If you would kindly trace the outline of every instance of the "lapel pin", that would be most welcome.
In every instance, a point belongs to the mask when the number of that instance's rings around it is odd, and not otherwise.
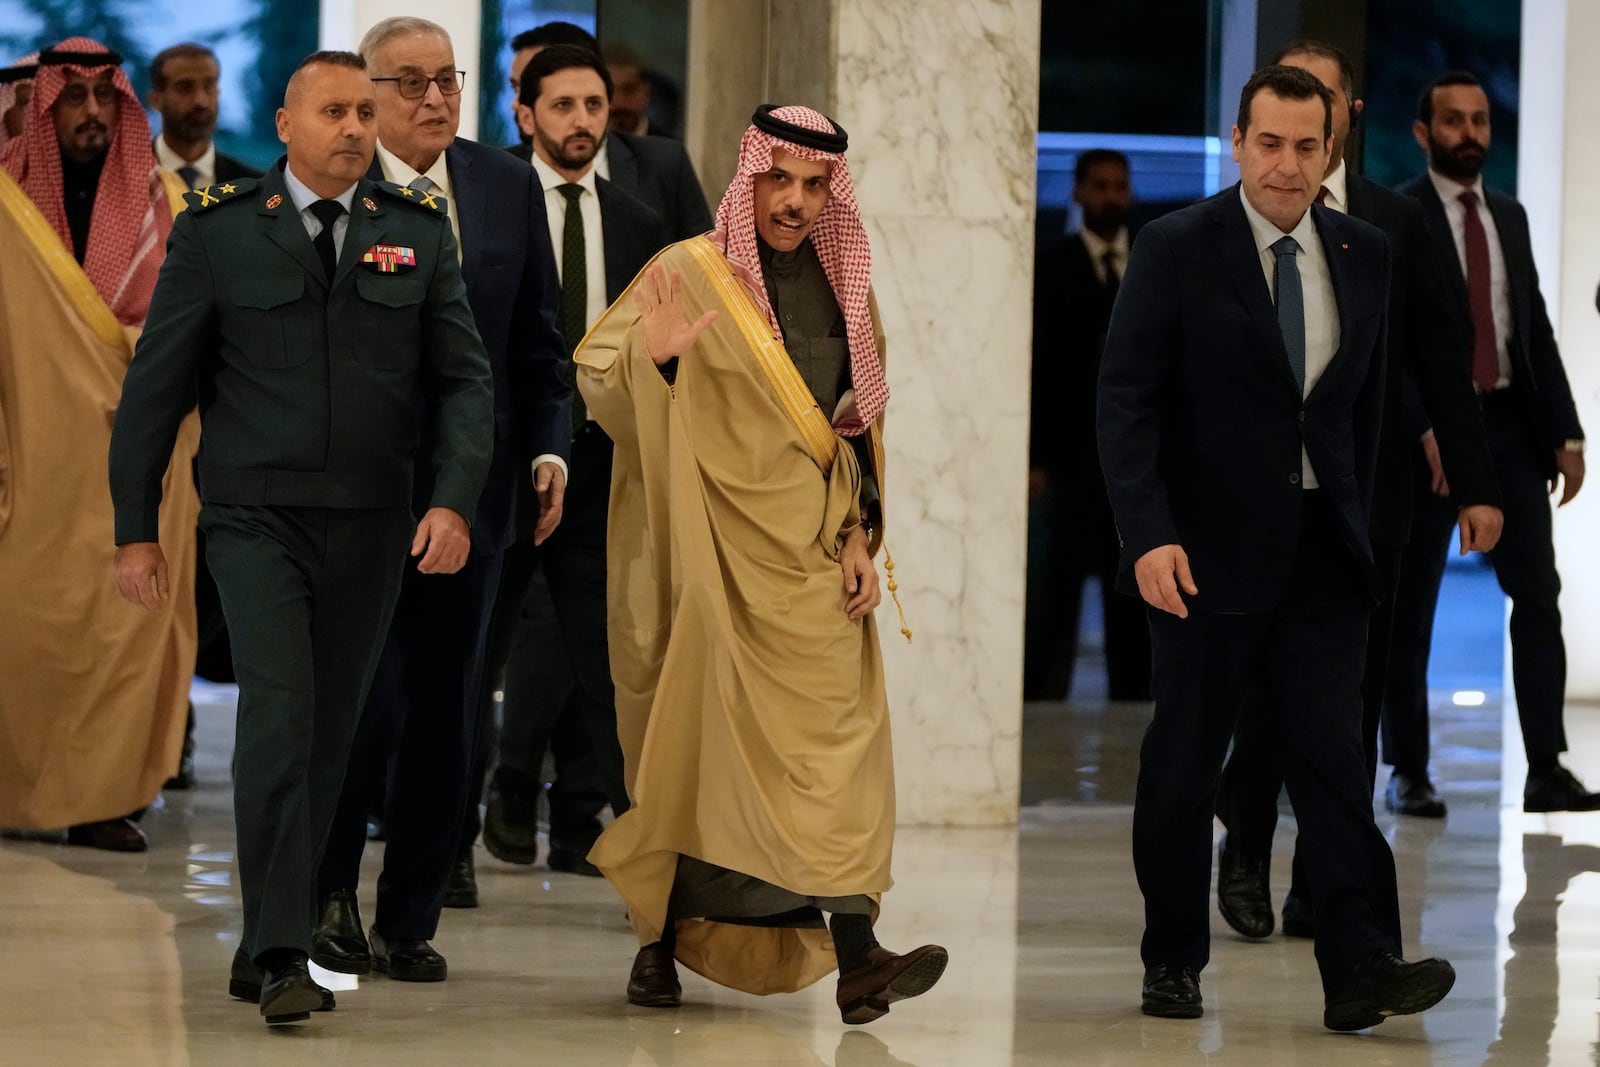
[[[269,210],[273,210],[280,206],[283,200],[282,195],[274,194],[266,200],[265,207]]]
[[[377,207],[374,201],[370,198],[364,197],[362,200],[363,205],[370,211],[376,211]]]
[[[1342,250],[1348,250],[1349,248],[1348,243],[1342,243],[1341,246]]]

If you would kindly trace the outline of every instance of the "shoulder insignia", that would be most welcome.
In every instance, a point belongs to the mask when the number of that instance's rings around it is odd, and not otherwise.
[[[377,181],[372,184],[379,192],[392,199],[440,214],[446,214],[446,198],[435,190],[423,191],[385,181]]]
[[[190,211],[195,212],[208,209],[227,201],[244,198],[245,194],[253,192],[259,185],[258,179],[240,178],[224,182],[194,189],[185,194],[185,201]]]

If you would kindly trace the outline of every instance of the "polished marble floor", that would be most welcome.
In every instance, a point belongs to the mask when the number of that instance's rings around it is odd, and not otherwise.
[[[306,1025],[267,1031],[254,1009],[224,996],[227,966],[240,927],[227,773],[231,707],[223,690],[201,706],[200,789],[171,795],[145,819],[154,847],[144,856],[115,855],[38,842],[0,840],[0,1064],[336,1064],[785,1065],[841,1067],[1034,1064],[1578,1065],[1595,1063],[1600,975],[1600,815],[1524,816],[1520,811],[1520,747],[1513,736],[1502,784],[1499,693],[1478,708],[1457,708],[1440,692],[1436,772],[1451,808],[1447,822],[1381,818],[1398,858],[1409,952],[1446,954],[1461,974],[1454,993],[1435,1011],[1354,1036],[1325,1033],[1310,944],[1281,938],[1246,944],[1216,919],[1213,963],[1204,975],[1207,1015],[1197,1022],[1148,1020],[1137,1012],[1139,903],[1127,847],[1135,752],[1148,707],[1091,700],[1028,706],[1024,817],[1016,830],[902,830],[879,935],[892,947],[937,940],[951,948],[952,966],[938,987],[863,1030],[839,1024],[829,981],[795,996],[760,999],[727,991],[685,974],[686,1007],[675,1011],[629,1008],[621,995],[634,946],[617,900],[603,882],[478,857],[484,907],[447,913],[436,945],[450,960],[452,978],[437,986],[376,979],[339,993],[339,1009]],[[1569,714],[1576,771],[1600,782],[1600,710],[1574,707]],[[1288,832],[1279,834],[1278,893],[1287,877]]]

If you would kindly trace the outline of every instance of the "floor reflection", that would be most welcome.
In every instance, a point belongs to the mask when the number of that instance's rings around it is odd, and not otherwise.
[[[938,988],[863,1031],[840,1026],[829,982],[792,997],[747,998],[685,974],[686,1007],[668,1012],[628,1008],[621,995],[634,945],[616,898],[602,882],[501,863],[479,851],[483,909],[447,913],[436,943],[452,962],[449,982],[418,987],[377,978],[339,994],[339,1011],[283,1033],[268,1033],[253,1009],[223,994],[239,922],[228,770],[232,711],[225,692],[201,708],[200,790],[172,795],[146,818],[154,848],[143,857],[97,853],[36,841],[0,840],[0,1022],[6,1063],[551,1063],[688,1067],[758,1064],[841,1067],[1090,1063],[1094,1064],[1569,1065],[1595,1062],[1600,951],[1600,815],[1526,816],[1519,811],[1520,753],[1509,751],[1501,781],[1502,713],[1496,693],[1483,708],[1456,708],[1440,693],[1435,772],[1451,808],[1448,821],[1379,819],[1396,853],[1408,952],[1448,955],[1461,976],[1452,997],[1424,1018],[1394,1020],[1365,1036],[1326,1034],[1310,943],[1281,938],[1245,943],[1214,921],[1214,961],[1203,978],[1208,1015],[1194,1023],[1146,1019],[1137,1012],[1141,907],[1129,858],[1129,818],[1137,748],[1149,707],[1096,700],[1028,706],[1024,813],[1018,830],[902,830],[879,936],[892,947],[938,941],[950,947],[953,965]],[[1572,764],[1581,776],[1600,780],[1600,725],[1572,715]],[[1286,890],[1295,821],[1285,807],[1274,871],[1276,896]],[[377,868],[369,859],[363,901],[368,909]]]

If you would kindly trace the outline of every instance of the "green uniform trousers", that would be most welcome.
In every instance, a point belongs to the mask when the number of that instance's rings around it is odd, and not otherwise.
[[[243,904],[243,949],[255,960],[271,949],[307,950],[315,919],[317,873],[340,792],[352,740],[395,606],[414,524],[407,508],[363,509],[207,504],[200,515],[209,564],[220,592],[240,692],[233,766],[238,867]]]

